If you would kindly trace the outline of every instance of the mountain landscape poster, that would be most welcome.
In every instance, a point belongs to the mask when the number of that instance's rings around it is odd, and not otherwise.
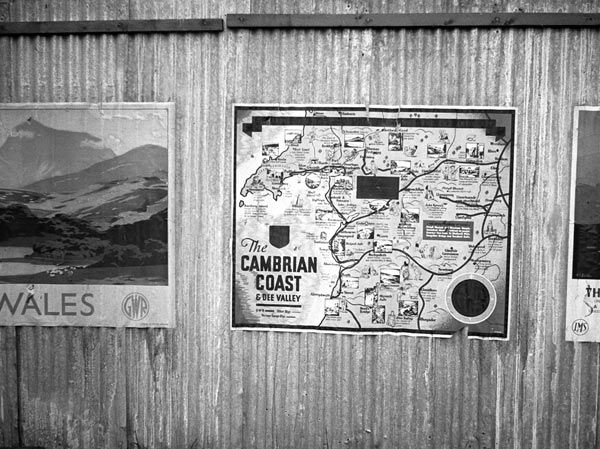
[[[600,107],[575,107],[574,116],[574,127],[569,228],[569,258],[567,272],[568,280],[566,326],[566,339],[572,341],[600,341],[600,178],[598,174],[600,170]]]
[[[173,258],[170,219],[173,147],[174,143],[174,111],[171,103],[120,103],[96,105],[68,103],[64,104],[0,104],[0,325],[51,325],[158,327],[173,327],[175,296],[171,294]]]

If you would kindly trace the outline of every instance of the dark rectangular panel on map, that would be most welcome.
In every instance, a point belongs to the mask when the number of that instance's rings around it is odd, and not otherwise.
[[[459,221],[437,220],[423,220],[423,240],[459,241],[473,241],[474,222],[470,221]]]
[[[377,176],[357,176],[356,199],[398,199],[399,195],[399,178],[392,176],[379,177]]]

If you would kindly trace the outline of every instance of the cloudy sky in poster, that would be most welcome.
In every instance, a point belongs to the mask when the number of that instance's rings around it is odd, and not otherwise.
[[[144,143],[168,147],[167,138],[167,123],[165,110],[158,110],[151,113],[126,109],[118,110],[62,109],[58,110],[46,109],[18,109],[13,110],[4,110],[0,119],[0,147],[5,141],[8,136],[16,126],[24,122],[30,117],[51,128],[77,132],[85,132],[101,139],[104,145],[112,149],[116,155],[120,155],[139,145],[140,136],[144,136]],[[137,132],[131,133],[132,125]]]

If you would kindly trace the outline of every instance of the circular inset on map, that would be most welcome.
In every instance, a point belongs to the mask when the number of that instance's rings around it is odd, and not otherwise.
[[[470,273],[461,275],[452,280],[446,291],[446,304],[451,315],[457,320],[466,324],[475,324],[483,322],[490,317],[496,306],[496,292],[491,282],[485,277],[475,273]]]
[[[311,173],[306,176],[305,181],[306,186],[311,189],[315,189],[320,186],[321,180],[320,176],[316,173]]]
[[[472,279],[466,279],[457,284],[451,294],[451,301],[458,313],[464,316],[475,317],[480,315],[485,312],[489,304],[490,298],[488,290],[480,281]]]

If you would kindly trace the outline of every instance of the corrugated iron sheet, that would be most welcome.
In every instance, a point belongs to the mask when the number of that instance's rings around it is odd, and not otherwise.
[[[0,102],[110,101],[175,101],[177,117],[176,217],[178,327],[173,330],[132,330],[48,328],[0,328],[0,445],[16,445],[20,426],[24,444],[51,447],[118,448],[133,442],[151,448],[212,447],[507,448],[591,448],[600,446],[598,413],[600,353],[599,345],[564,342],[568,203],[573,105],[600,104],[600,32],[596,30],[489,30],[316,30],[226,31],[222,34],[0,38]],[[489,105],[518,107],[515,192],[515,241],[511,335],[509,343],[467,340],[464,332],[448,340],[385,336],[327,335],[229,331],[232,143],[231,104],[237,102]],[[432,0],[398,1],[158,1],[54,1],[14,0],[10,8],[10,20],[69,20],[88,19],[220,17],[229,12],[266,13],[438,12],[541,11],[600,12],[600,2],[528,1],[473,2]],[[17,384],[22,407],[17,412]]]

